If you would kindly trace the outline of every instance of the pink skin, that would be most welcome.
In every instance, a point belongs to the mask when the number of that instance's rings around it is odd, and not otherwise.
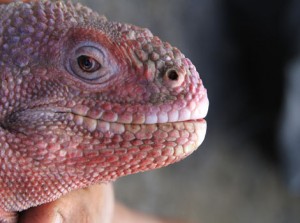
[[[22,3],[14,3],[7,5],[0,5],[0,50],[0,75],[1,79],[0,94],[0,222],[15,221],[15,213],[53,201],[56,202],[42,207],[57,207],[66,200],[60,198],[71,191],[89,187],[95,184],[106,183],[126,175],[162,167],[181,160],[192,153],[203,141],[206,130],[206,123],[204,119],[208,110],[207,92],[193,64],[176,48],[154,36],[149,30],[126,24],[110,22],[105,18],[80,5],[37,1],[28,4]],[[105,186],[100,186],[96,193],[106,192]],[[107,197],[99,195],[102,201],[106,201]],[[77,200],[75,193],[71,198]]]
[[[54,223],[63,221],[64,223],[68,222],[77,223],[87,222],[91,223],[95,222],[108,223],[141,223],[139,222],[148,223],[182,223],[184,222],[162,219],[135,212],[127,208],[121,204],[114,201],[112,184],[103,184],[101,185],[96,185],[89,187],[89,188],[71,192],[62,198],[50,203],[39,206],[35,208],[32,208],[23,213],[19,217],[19,223]]]

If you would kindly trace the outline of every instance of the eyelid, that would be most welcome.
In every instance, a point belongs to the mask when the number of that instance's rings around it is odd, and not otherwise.
[[[90,84],[103,84],[107,82],[112,78],[118,73],[119,67],[116,59],[113,55],[100,45],[100,44],[88,41],[84,41],[76,44],[69,45],[69,51],[66,51],[65,56],[65,63],[64,65],[69,74],[81,81]],[[78,63],[77,58],[83,55],[91,57],[97,61],[101,65],[101,69],[94,72],[85,72],[79,67]]]

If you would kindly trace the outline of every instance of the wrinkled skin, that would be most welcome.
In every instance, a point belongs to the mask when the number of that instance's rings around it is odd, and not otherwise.
[[[37,2],[25,3],[0,4],[0,97],[0,219],[20,211],[55,200],[73,190],[87,187],[96,183],[110,182],[122,176],[165,166],[180,160],[192,153],[203,141],[206,129],[206,123],[203,119],[207,113],[208,103],[206,91],[193,64],[176,48],[154,36],[149,30],[126,24],[112,22],[83,6],[60,2]]]

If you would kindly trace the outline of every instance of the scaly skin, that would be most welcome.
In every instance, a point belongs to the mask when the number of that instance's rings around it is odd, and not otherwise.
[[[203,141],[206,129],[205,117],[208,109],[208,101],[206,91],[193,64],[176,48],[152,35],[149,30],[130,25],[107,21],[104,17],[79,4],[45,1],[41,2],[24,3],[20,2],[0,5],[0,161],[0,222],[7,220],[12,213],[55,200],[72,190],[85,187],[95,183],[108,182],[122,176],[161,167],[179,161],[194,151]]]

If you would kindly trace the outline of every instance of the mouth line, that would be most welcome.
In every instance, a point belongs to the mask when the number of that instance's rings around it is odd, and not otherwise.
[[[46,112],[48,112],[56,114],[62,114],[71,115],[76,118],[76,117],[80,117],[89,120],[91,120],[99,122],[103,122],[119,124],[124,125],[154,125],[167,124],[186,123],[200,122],[205,121],[205,116],[204,118],[194,119],[190,119],[174,121],[159,122],[151,123],[130,122],[111,121],[102,119],[98,119],[83,115],[77,114],[71,111],[55,111],[55,112],[47,110]]]
[[[99,119],[93,119],[88,117],[75,114],[65,109],[60,111],[52,109],[41,108],[39,109],[30,109],[16,112],[7,119],[5,123],[0,126],[11,132],[20,133],[28,136],[33,133],[35,134],[38,129],[47,130],[46,122],[50,123],[49,128],[65,122],[64,126],[75,126],[73,125],[80,126],[85,130],[92,134],[99,132],[110,135],[121,135],[127,132],[131,134],[138,134],[139,130],[143,134],[148,134],[151,132],[156,132],[159,128],[162,132],[167,131],[175,131],[183,132],[185,131],[190,132],[186,135],[192,134],[197,135],[197,142],[203,140],[206,132],[206,119],[199,119],[181,120],[175,122],[153,123],[149,124],[145,123],[132,123],[110,122]],[[163,135],[157,136],[159,139]]]
[[[172,120],[160,121],[158,120],[151,123],[146,123],[146,121],[142,122],[136,122],[132,120],[131,122],[125,122],[117,120],[113,121],[101,118],[94,118],[88,115],[84,115],[73,112],[71,108],[55,107],[48,107],[40,108],[42,107],[37,107],[35,108],[31,108],[13,112],[13,114],[20,114],[25,112],[25,113],[29,114],[38,113],[45,114],[47,113],[51,115],[58,114],[63,114],[72,116],[74,117],[69,117],[70,120],[70,118],[79,117],[95,121],[103,122],[120,124],[129,125],[145,125],[158,124],[179,123],[196,122],[200,122],[204,120],[205,120],[206,116],[197,118],[183,119],[179,120]],[[146,113],[145,116],[147,116]]]

